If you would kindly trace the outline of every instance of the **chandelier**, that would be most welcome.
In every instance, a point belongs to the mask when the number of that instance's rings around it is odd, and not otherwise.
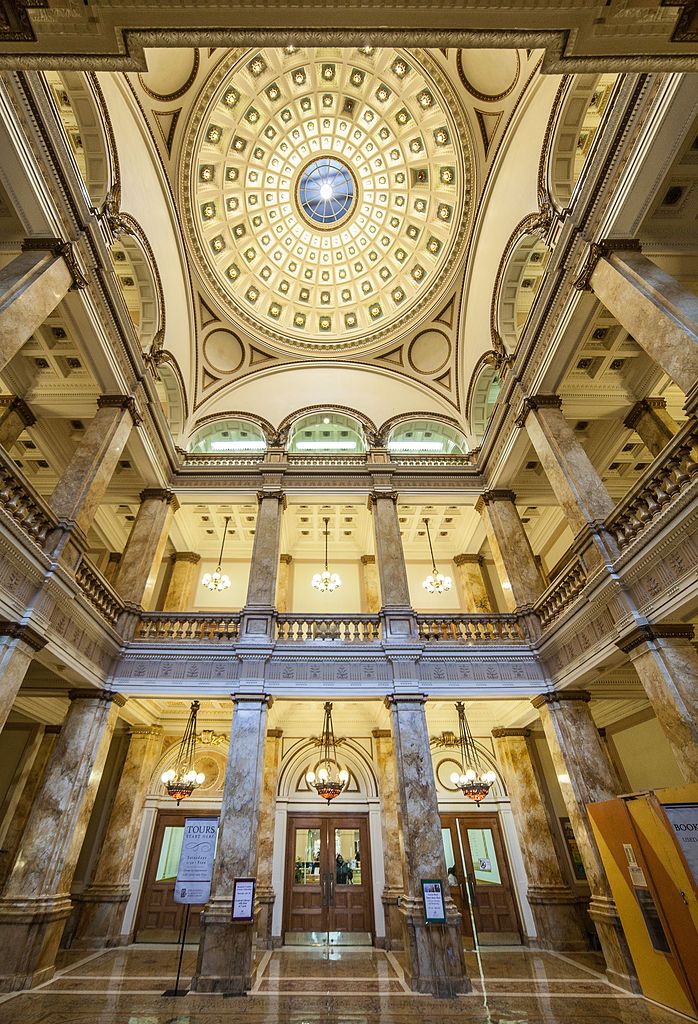
[[[430,593],[436,593],[441,594],[449,591],[452,586],[452,581],[451,577],[440,573],[437,569],[434,556],[429,527],[429,520],[425,518],[423,521],[426,527],[429,546],[432,562],[432,572],[425,579],[422,585],[424,589]]]
[[[497,777],[495,771],[484,771],[465,714],[465,708],[463,702],[459,702],[455,705],[459,719],[460,749],[461,757],[461,771],[452,773],[450,777],[451,783],[462,791],[464,795],[479,807],[482,800],[484,800]]]
[[[317,772],[310,769],[306,774],[306,779],[309,785],[314,788],[320,797],[326,800],[328,804],[344,790],[349,780],[349,770],[339,768],[336,757],[336,747],[332,721],[332,703],[327,701],[324,705],[324,717],[322,733],[320,743],[322,750],[321,758]]]
[[[328,548],[329,526],[329,518],[325,517],[323,521],[325,525],[324,535],[325,539],[325,551],[324,570],[319,573],[315,573],[312,579],[311,584],[314,589],[324,593],[333,592],[341,586],[341,579],[337,573],[330,573],[328,566]]]
[[[161,780],[166,789],[169,796],[176,800],[177,806],[184,799],[190,796],[195,788],[201,785],[205,780],[205,774],[197,772],[194,766],[196,751],[196,732],[197,716],[200,706],[199,701],[194,701],[191,705],[189,716],[182,739],[180,743],[175,767],[167,770],[161,775]]]
[[[222,572],[222,561],[226,537],[231,516],[226,516],[220,553],[217,566],[214,572],[204,574],[201,581],[203,586],[207,587],[210,591],[223,591],[227,589],[232,585],[229,576]]]

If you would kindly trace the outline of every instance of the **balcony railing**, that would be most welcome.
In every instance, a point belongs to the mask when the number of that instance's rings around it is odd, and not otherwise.
[[[160,641],[164,640],[185,641],[235,641],[239,638],[240,617],[239,613],[225,613],[220,615],[205,613],[158,612],[143,614],[137,624],[134,636],[136,639]]]
[[[124,607],[122,601],[116,593],[87,558],[84,555],[76,571],[76,581],[80,587],[83,594],[93,606],[111,625],[115,625]]]
[[[556,580],[549,586],[535,606],[535,610],[540,618],[541,627],[545,628],[549,625],[570,605],[585,586],[587,579],[587,574],[579,559],[575,558],[562,577]]]
[[[297,615],[278,615],[276,626],[276,638],[280,641],[325,641],[334,640],[342,642],[362,642],[379,640],[381,633],[379,616],[359,615],[334,616],[326,615],[309,616]]]
[[[0,447],[0,510],[10,517],[30,540],[43,547],[50,532],[56,525],[56,521],[48,505],[34,491],[12,459]]]
[[[425,615],[421,614],[417,616],[419,638],[426,641],[462,642],[471,643],[489,642],[498,643],[528,643],[527,634],[521,621],[514,615],[505,614],[485,615]]]

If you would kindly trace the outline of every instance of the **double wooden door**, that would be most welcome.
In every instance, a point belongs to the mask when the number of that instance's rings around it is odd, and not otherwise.
[[[467,946],[473,942],[471,907],[479,944],[517,944],[521,942],[521,928],[512,886],[512,881],[501,834],[498,815],[481,810],[469,813],[441,815],[442,834],[446,864],[451,882],[450,892],[463,918],[463,933]]]
[[[312,942],[330,934],[330,941],[350,942],[370,938],[373,932],[372,896],[367,815],[302,815],[288,816],[285,879],[284,932],[295,941],[304,936]]]

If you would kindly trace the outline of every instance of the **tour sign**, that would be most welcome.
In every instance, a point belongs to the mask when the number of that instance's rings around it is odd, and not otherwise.
[[[182,846],[174,895],[175,902],[183,904],[205,904],[210,896],[212,874],[218,827],[218,817],[204,818],[185,818]]]

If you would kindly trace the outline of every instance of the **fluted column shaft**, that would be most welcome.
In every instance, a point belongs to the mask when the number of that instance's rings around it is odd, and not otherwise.
[[[361,564],[362,568],[361,573],[363,603],[367,614],[376,614],[380,612],[381,604],[379,576],[375,556],[371,555],[363,555],[361,558]]]
[[[483,493],[476,504],[477,511],[481,514],[497,571],[502,584],[509,611],[531,607],[546,587],[515,505],[515,493],[507,490],[491,490]]]
[[[277,583],[275,604],[276,608],[279,613],[287,613],[290,609],[291,594],[290,591],[290,583],[292,556],[283,552],[279,557],[278,578]]]
[[[259,819],[259,829],[256,895],[259,909],[256,925],[258,945],[269,950],[273,948],[272,926],[273,910],[276,895],[272,883],[272,871],[277,790],[279,769],[281,764],[283,731],[279,729],[267,729],[264,750],[262,792]]]
[[[14,445],[23,431],[36,423],[36,418],[23,400],[15,396],[1,396],[0,401],[0,445],[7,451]]]
[[[12,708],[27,671],[37,651],[46,645],[47,639],[30,627],[6,621],[0,621],[0,732],[3,727]]]
[[[63,257],[44,250],[38,251],[24,251],[0,270],[0,370],[5,367],[63,299],[73,285],[73,277]]]
[[[379,793],[381,804],[381,828],[383,848],[385,882],[382,897],[386,925],[385,948],[391,950],[403,948],[403,923],[399,908],[399,902],[403,894],[403,852],[401,842],[400,802],[396,774],[396,767],[391,730],[375,729],[372,733],[374,744],[374,762],[378,779]]]
[[[678,424],[666,409],[666,401],[662,398],[645,398],[634,405],[624,422],[624,426],[634,431],[653,456],[657,456],[680,429]]]
[[[477,554],[459,554],[454,557],[455,575],[462,605],[466,612],[480,614],[493,612],[483,573],[483,557]]]
[[[177,552],[171,556],[172,569],[163,607],[163,611],[191,611],[195,602],[195,587],[198,577],[198,566],[200,562],[200,555],[193,552]]]
[[[124,599],[133,605],[146,606],[152,597],[174,514],[179,507],[176,497],[171,491],[164,489],[145,489],[140,496],[141,504],[127,541],[114,581],[114,586]]]
[[[92,882],[79,896],[80,912],[71,946],[78,948],[95,948],[117,945],[122,942],[121,929],[126,906],[131,894],[129,882],[148,786],[162,749],[163,737],[161,727],[132,727],[129,745]]]
[[[111,691],[80,690],[71,692],[71,703],[31,810],[17,857],[0,902],[0,944],[4,951],[0,965],[0,991],[32,987],[53,976],[56,955],[66,920],[71,910],[70,889],[118,714],[126,700]]]
[[[44,729],[43,735],[36,749],[12,817],[2,841],[3,852],[0,861],[0,892],[2,892],[7,879],[11,873],[29,815],[58,735],[61,727],[48,725]]]

